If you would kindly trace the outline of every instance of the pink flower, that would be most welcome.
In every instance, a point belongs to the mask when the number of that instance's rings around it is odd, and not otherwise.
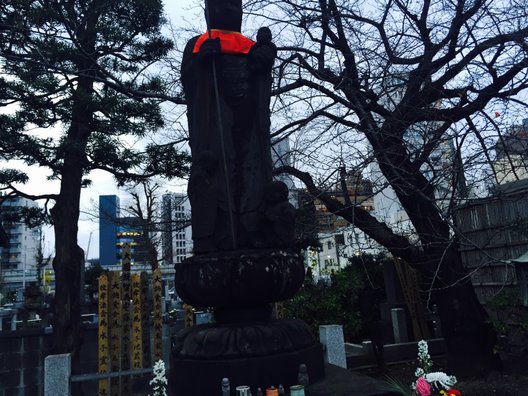
[[[419,396],[430,396],[431,394],[431,388],[430,384],[426,381],[424,377],[421,377],[417,380],[416,385],[416,391]]]

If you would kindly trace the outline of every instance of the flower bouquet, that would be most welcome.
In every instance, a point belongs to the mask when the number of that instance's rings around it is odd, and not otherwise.
[[[452,388],[457,382],[456,376],[450,376],[443,372],[431,372],[433,364],[431,357],[428,351],[428,345],[426,341],[422,340],[418,344],[418,367],[415,373],[417,380],[412,384],[412,388],[417,396],[434,396],[438,395],[443,396],[461,396],[461,392]]]

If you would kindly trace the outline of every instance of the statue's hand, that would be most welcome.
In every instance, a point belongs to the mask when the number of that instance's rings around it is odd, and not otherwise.
[[[199,56],[202,61],[208,61],[216,55],[221,53],[221,47],[219,37],[214,39],[207,39],[201,44],[199,52]]]
[[[277,53],[276,46],[272,43],[265,45],[258,45],[258,42],[253,48],[251,52],[251,59],[252,67],[256,70],[265,70],[271,68],[276,57]]]

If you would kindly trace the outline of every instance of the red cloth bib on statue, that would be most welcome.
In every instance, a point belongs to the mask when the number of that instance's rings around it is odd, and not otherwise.
[[[247,54],[255,43],[254,41],[237,32],[213,29],[212,30],[201,35],[197,40],[192,53],[198,53],[203,42],[209,38],[220,38],[221,52],[227,54]]]

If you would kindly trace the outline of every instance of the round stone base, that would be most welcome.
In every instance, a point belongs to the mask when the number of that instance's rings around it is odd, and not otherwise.
[[[274,320],[244,323],[217,324],[197,325],[182,330],[172,338],[171,352],[174,357],[195,359],[238,358],[270,355],[304,348],[312,345],[316,341],[310,329],[303,321],[296,319],[285,319],[281,320]]]
[[[220,357],[213,359],[196,359],[171,356],[170,369],[168,376],[169,386],[169,396],[212,396],[221,394],[221,384],[222,378],[229,378],[233,395],[236,386],[243,385],[249,385],[254,396],[258,387],[265,389],[273,385],[277,388],[280,383],[287,389],[292,385],[297,384],[297,377],[300,364],[307,364],[310,382],[315,382],[324,378],[324,367],[322,346],[315,341],[312,345],[292,351],[261,356],[228,359]]]

